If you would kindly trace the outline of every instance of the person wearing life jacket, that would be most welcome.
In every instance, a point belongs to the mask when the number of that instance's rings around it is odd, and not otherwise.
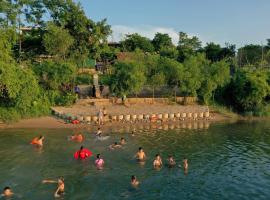
[[[75,159],[79,159],[83,160],[87,158],[87,157],[91,157],[92,156],[92,152],[86,148],[85,149],[82,145],[80,148],[80,150],[79,150],[74,153],[74,157]]]
[[[42,136],[37,137],[32,140],[30,144],[35,145],[41,147],[43,146],[43,140],[45,139],[44,136],[40,135]]]
[[[79,142],[82,142],[83,140],[84,139],[82,134],[75,134],[71,136],[70,139],[71,140]]]

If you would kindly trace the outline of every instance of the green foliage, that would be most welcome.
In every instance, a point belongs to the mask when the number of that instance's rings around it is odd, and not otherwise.
[[[144,66],[141,65],[133,62],[119,62],[114,65],[114,74],[111,75],[110,85],[111,91],[113,91],[116,95],[121,96],[128,95],[133,93],[137,94],[142,88],[144,84],[146,81],[146,79],[144,71],[145,71]]]
[[[23,69],[18,66],[14,64],[6,64],[2,62],[0,64],[0,106],[4,112],[12,111],[14,117],[19,116],[25,117],[38,116],[42,114],[47,114],[49,111],[49,106],[48,99],[44,96],[42,91],[38,84],[37,80],[32,71],[27,69]],[[3,115],[3,120],[10,120],[10,115]]]
[[[245,70],[241,70],[237,71],[235,75],[231,84],[231,87],[233,95],[233,104],[238,111],[243,112],[250,111],[254,111],[263,106],[266,101],[266,97],[270,95],[269,72],[263,71],[265,70],[256,71],[252,71],[244,69]]]
[[[89,74],[80,74],[76,76],[75,84],[77,85],[86,84],[92,84],[93,82],[93,76]]]
[[[208,104],[212,97],[214,97],[214,93],[218,88],[222,88],[223,87],[230,82],[230,67],[228,63],[224,60],[218,62],[206,65],[202,70],[203,80],[201,86],[199,90],[199,95],[203,101],[204,103]]]
[[[184,67],[184,71],[181,77],[180,86],[180,91],[184,94],[188,96],[190,95],[193,96],[197,96],[197,92],[201,87],[201,85],[204,79],[204,75],[202,72],[204,68],[208,65],[209,65],[209,61],[207,60],[203,54],[200,54],[196,56],[192,56],[185,60],[184,64],[183,62]]]
[[[258,45],[256,45],[250,44],[252,45],[247,45],[239,49],[238,50],[238,61],[240,66],[255,65],[256,65],[262,61],[262,46]]]
[[[150,39],[147,38],[139,35],[138,33],[134,33],[136,34],[132,34],[126,35],[126,36],[125,40],[121,42],[122,45],[124,50],[126,51],[130,51],[131,52],[137,50],[135,49],[139,49],[145,52],[152,52],[154,51],[154,47],[151,42]]]
[[[222,48],[219,44],[216,44],[212,42],[208,43],[207,43],[203,50],[203,51],[206,55],[206,58],[213,62],[221,61],[223,59],[230,58],[234,58],[235,54],[235,45],[226,44],[226,45],[227,46]]]
[[[76,70],[75,66],[69,63],[63,62],[59,62],[47,61],[40,64],[33,65],[33,69],[36,74],[39,78],[39,80],[44,89],[50,89],[57,90],[68,85],[72,83],[75,77]],[[64,87],[63,90],[65,90]]]
[[[152,43],[156,51],[161,51],[162,47],[164,50],[164,48],[169,49],[167,48],[171,48],[175,45],[173,45],[171,37],[167,34],[157,33],[156,34],[153,40],[152,39]]]
[[[176,60],[178,56],[178,52],[176,48],[177,47],[162,47],[160,50],[160,56],[166,57],[172,59]]]
[[[178,61],[182,62],[187,58],[191,56],[196,54],[196,53],[201,47],[201,41],[196,36],[190,37],[185,33],[184,32],[180,32],[179,35],[179,40],[177,48],[179,53],[178,57]]]
[[[67,56],[68,51],[72,44],[73,44],[74,40],[67,30],[63,29],[64,28],[59,27],[52,23],[48,23],[47,27],[47,31],[43,37],[43,43],[47,52],[51,55],[63,57],[65,57],[66,54]]]

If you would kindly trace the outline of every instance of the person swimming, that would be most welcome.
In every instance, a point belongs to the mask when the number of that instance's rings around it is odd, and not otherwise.
[[[173,156],[169,156],[167,160],[168,164],[168,168],[169,166],[170,168],[175,166],[176,164],[175,160],[174,160]]]
[[[79,159],[83,160],[87,158],[88,157],[92,156],[92,152],[86,148],[85,149],[82,145],[80,148],[80,150],[79,150],[74,153],[74,157],[75,159]]]
[[[143,147],[139,147],[138,152],[136,153],[134,157],[139,161],[142,162],[146,160],[146,155],[142,148]]]
[[[95,135],[98,137],[101,137],[102,132],[100,128],[101,127],[99,127]]]
[[[113,150],[117,148],[121,148],[122,146],[116,142],[115,143],[110,145],[109,148]]]
[[[97,168],[98,169],[103,169],[105,161],[104,163],[104,161],[101,157],[100,154],[97,154],[96,158],[98,159],[95,160],[95,164]]]
[[[64,182],[64,178],[62,177],[60,177],[57,181],[51,180],[43,180],[42,183],[57,183],[57,189],[54,194],[54,195],[56,198],[61,196],[64,192],[65,186]]]
[[[45,139],[44,136],[41,135],[41,136],[34,138],[31,142],[32,145],[35,145],[41,147],[43,146],[43,140]]]
[[[122,145],[126,144],[126,140],[122,137],[120,140],[120,144]]]
[[[154,159],[153,164],[154,168],[158,168],[162,167],[162,160],[159,154],[156,154],[155,161]]]
[[[132,174],[131,179],[131,185],[134,186],[138,186],[139,184],[139,182],[134,174],[133,176]]]
[[[10,197],[14,194],[10,187],[6,186],[8,187],[6,187],[3,189],[3,193],[0,195],[3,197]]]
[[[75,134],[71,136],[70,139],[70,140],[80,142],[84,141],[82,140],[84,139],[82,134]]]

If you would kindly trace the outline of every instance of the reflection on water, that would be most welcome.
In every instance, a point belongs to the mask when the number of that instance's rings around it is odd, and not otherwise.
[[[199,123],[160,124],[137,125],[118,129],[113,129],[108,140],[95,140],[95,136],[85,129],[77,130],[62,129],[54,130],[0,130],[0,189],[7,185],[12,187],[16,195],[14,199],[41,200],[53,199],[53,194],[55,190],[55,185],[45,185],[40,183],[44,179],[56,179],[61,176],[65,177],[66,191],[63,199],[169,199],[269,199],[270,195],[270,123],[263,122],[249,123],[241,122],[233,124],[211,124],[211,126],[198,122]],[[94,157],[84,161],[73,160],[73,153],[80,147],[80,143],[68,141],[66,137],[76,132],[82,133],[86,139],[82,144],[95,154],[100,153],[106,162],[103,170],[97,170],[94,164]],[[175,158],[177,167],[169,168],[165,165],[159,170],[153,169],[153,159],[158,152],[161,156],[164,163],[170,154]],[[144,148],[147,158],[145,165],[140,165],[132,158],[140,146]],[[45,135],[44,147],[40,149],[30,146],[29,142],[34,137],[41,134]],[[114,142],[119,141],[123,136],[128,142],[123,148],[116,151],[109,151],[108,146]],[[139,188],[131,188],[130,183],[130,175],[136,175],[140,183]],[[183,168],[183,158],[188,158],[189,167],[187,172]],[[132,137],[131,132],[135,127],[136,133]]]

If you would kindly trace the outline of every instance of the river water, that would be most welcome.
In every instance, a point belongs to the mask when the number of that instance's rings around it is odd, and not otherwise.
[[[0,130],[0,187],[11,186],[15,193],[14,199],[41,200],[54,199],[53,195],[56,188],[56,184],[42,184],[42,179],[56,179],[62,175],[65,179],[65,194],[59,199],[105,200],[132,199],[147,200],[170,199],[198,199],[202,200],[215,199],[219,200],[224,199],[244,199],[270,199],[270,124],[268,120],[262,122],[239,122],[231,124],[213,124],[207,129],[185,129],[181,128],[172,130],[151,130],[137,131],[134,137],[129,132],[117,133],[109,133],[110,139],[102,141],[96,141],[94,134],[84,130],[58,129],[50,129],[38,130],[34,129],[6,130]],[[105,169],[97,170],[93,164],[94,157],[84,161],[73,160],[73,153],[80,147],[79,143],[68,141],[67,137],[76,132],[82,133],[87,138],[82,144],[95,154],[100,153],[105,161]],[[188,174],[185,175],[183,169],[178,167],[169,169],[165,166],[159,170],[153,169],[152,162],[156,153],[160,153],[164,163],[168,155],[173,155],[180,165],[184,157],[188,158],[189,164]],[[141,145],[144,149],[148,158],[144,166],[139,164],[132,158]],[[29,144],[32,138],[41,134],[45,136],[44,148],[40,149],[33,147]],[[107,147],[115,141],[119,141],[121,137],[126,137],[127,143],[123,149],[111,150]],[[130,175],[136,175],[140,183],[138,189],[130,186]]]

